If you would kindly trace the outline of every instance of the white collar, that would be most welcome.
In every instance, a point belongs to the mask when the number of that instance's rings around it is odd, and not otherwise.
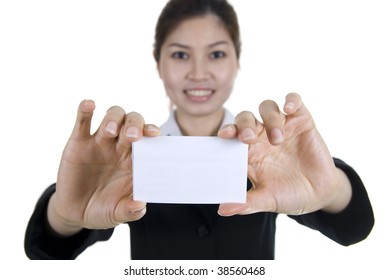
[[[175,118],[175,111],[172,111],[169,117],[165,123],[160,127],[162,136],[182,136],[182,134],[178,125]],[[235,120],[235,118],[233,114],[226,109],[224,109],[224,117],[221,126],[228,124],[233,124]]]

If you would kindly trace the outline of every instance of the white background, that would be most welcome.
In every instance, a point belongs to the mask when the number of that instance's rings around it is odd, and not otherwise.
[[[387,274],[381,262],[388,249],[388,179],[388,137],[387,96],[389,92],[389,10],[385,1],[374,0],[358,1],[231,1],[239,15],[243,44],[240,72],[233,95],[226,105],[234,113],[249,109],[257,115],[258,104],[265,99],[274,99],[282,106],[284,96],[290,91],[299,92],[313,115],[319,129],[334,156],[340,157],[356,169],[366,185],[376,215],[376,224],[368,239],[351,247],[343,247],[283,216],[279,217],[277,227],[276,258],[281,267],[301,267],[302,276],[308,264],[315,275],[330,275],[336,269],[345,275]],[[128,111],[134,110],[143,114],[147,122],[161,124],[168,115],[168,103],[152,57],[154,27],[165,0],[131,1],[15,1],[0,1],[0,87],[1,141],[0,149],[1,207],[1,258],[21,275],[29,275],[36,267],[27,263],[23,247],[24,231],[37,199],[46,187],[55,181],[60,156],[74,123],[77,107],[82,98],[94,99],[97,105],[94,129],[110,105],[120,105]],[[87,266],[98,261],[109,263],[126,263],[130,256],[127,226],[119,226],[110,241],[96,244],[79,257]]]

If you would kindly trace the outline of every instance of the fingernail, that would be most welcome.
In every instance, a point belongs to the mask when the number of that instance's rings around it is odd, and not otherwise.
[[[150,132],[159,132],[159,128],[153,125],[148,125],[145,127],[145,131],[146,130]]]
[[[245,128],[242,132],[241,134],[244,141],[247,141],[252,140],[256,138],[256,136],[253,130],[254,129],[249,128]]]
[[[245,203],[224,203],[219,206],[218,213],[221,217],[222,216],[226,217],[235,215],[240,214],[247,211],[247,209],[249,209],[247,204]]]
[[[94,109],[95,107],[95,103],[94,101],[89,99],[85,99],[84,101],[84,105],[89,109]]]
[[[139,208],[133,209],[130,210],[130,212],[134,213],[138,212],[142,212],[146,210],[146,205],[143,206]]]
[[[127,128],[126,132],[126,136],[129,138],[137,138],[139,134],[139,129],[135,126],[131,126]]]
[[[292,102],[287,102],[284,107],[287,109],[292,110],[295,108],[295,104]]]
[[[279,144],[280,143],[284,140],[283,135],[281,130],[277,128],[273,128],[271,131],[271,138],[275,144]]]
[[[113,135],[117,135],[118,125],[113,121],[111,121],[106,125],[105,130],[106,131],[111,134]]]
[[[233,125],[228,125],[224,127],[220,130],[220,132],[224,132],[228,133],[236,131],[235,130],[235,129]]]

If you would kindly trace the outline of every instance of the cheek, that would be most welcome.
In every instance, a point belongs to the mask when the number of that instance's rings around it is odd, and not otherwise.
[[[217,72],[218,74],[218,79],[222,87],[229,88],[233,85],[237,74],[237,69],[235,66],[231,65],[227,67],[224,67]]]
[[[169,92],[178,90],[175,88],[179,87],[182,78],[180,74],[182,71],[176,69],[176,67],[172,68],[172,67],[168,65],[164,65],[161,69],[160,76],[165,86],[165,87]]]

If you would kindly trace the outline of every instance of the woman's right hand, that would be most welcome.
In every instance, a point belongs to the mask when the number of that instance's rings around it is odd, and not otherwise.
[[[139,140],[143,136],[157,136],[161,133],[156,125],[145,125],[143,117],[137,113],[126,114],[122,108],[115,106],[110,108],[97,131],[92,136],[90,131],[93,112],[96,104],[90,100],[85,100],[80,103],[76,122],[72,133],[63,153],[58,174],[56,190],[50,200],[48,208],[48,221],[53,230],[62,236],[68,236],[76,233],[83,228],[94,229],[105,229],[114,227],[119,224],[140,219],[146,213],[146,203],[133,200],[132,175],[132,142]]]

